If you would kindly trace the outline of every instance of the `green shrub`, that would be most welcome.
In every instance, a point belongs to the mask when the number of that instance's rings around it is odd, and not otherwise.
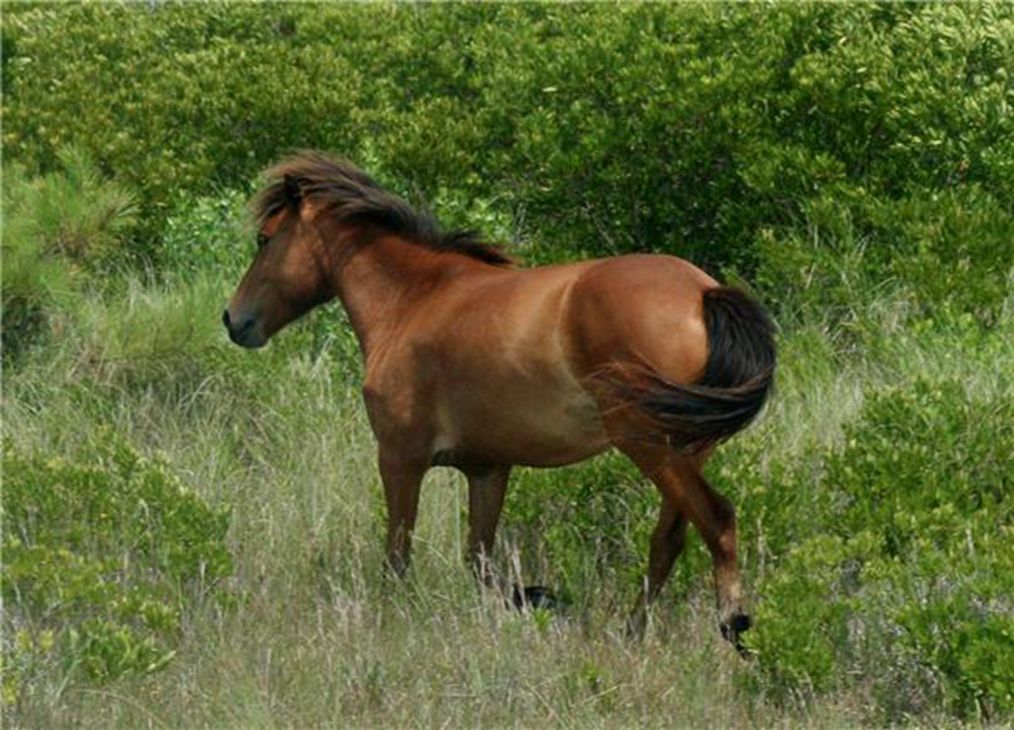
[[[5,240],[29,238],[44,255],[59,255],[77,264],[94,268],[130,252],[124,249],[123,239],[133,222],[135,211],[134,195],[121,185],[103,177],[88,151],[79,147],[63,147],[57,153],[58,166],[55,172],[28,179],[22,171],[15,168],[9,200],[5,201],[6,214],[14,219],[5,233]]]
[[[41,176],[29,176],[21,166],[13,165],[5,167],[2,287],[4,320],[3,349],[5,362],[11,361],[44,333],[48,317],[54,308],[70,309],[86,275],[113,264],[127,252],[123,246],[124,235],[132,223],[134,212],[132,195],[120,185],[103,179],[87,153],[79,149],[64,149],[59,153],[60,171]]]
[[[208,595],[231,571],[231,558],[224,541],[229,522],[229,511],[211,508],[182,486],[164,464],[145,459],[110,433],[98,434],[87,457],[75,462],[19,453],[8,445],[4,449],[3,549],[4,651],[4,702],[16,702],[33,689],[33,679],[45,670],[72,681],[105,682],[124,675],[151,672],[165,665],[174,654],[187,605]]]
[[[216,196],[183,201],[167,217],[161,245],[161,260],[167,274],[191,278],[196,275],[214,272],[225,281],[232,279],[236,285],[243,272],[252,259],[255,237],[246,215],[246,195],[237,191],[225,191]]]
[[[858,420],[847,428],[844,446],[826,456],[820,481],[783,484],[786,491],[822,490],[822,509],[809,511],[794,546],[781,555],[759,588],[757,631],[749,636],[771,685],[789,691],[830,689],[859,673],[879,692],[882,710],[899,716],[938,701],[959,713],[997,718],[1014,709],[1014,604],[1014,557],[1007,546],[1014,533],[1014,478],[1008,458],[1014,451],[1014,414],[1009,397],[983,401],[957,382],[916,381],[913,385],[870,394]]]
[[[909,316],[949,319],[968,312],[987,325],[995,325],[1007,293],[1009,276],[1014,270],[1014,220],[997,198],[974,185],[941,191],[921,191],[897,200],[860,200],[850,212],[839,200],[820,200],[807,204],[805,226],[781,231],[762,227],[756,249],[760,259],[754,279],[768,300],[776,303],[783,320],[796,324],[818,318],[833,326],[847,325],[856,319],[874,292],[903,298],[909,302]]]
[[[783,244],[790,260],[802,231],[819,230],[820,241],[850,241],[866,247],[870,273],[910,281],[927,311],[945,305],[992,320],[1014,259],[1010,244],[1014,181],[1014,123],[1007,109],[1014,33],[1014,13],[1009,5],[631,5],[626,7],[510,5],[384,6],[181,4],[13,6],[4,18],[5,152],[8,158],[49,169],[66,143],[85,145],[103,168],[142,192],[141,238],[155,254],[169,214],[184,195],[214,196],[221,188],[247,190],[256,171],[292,148],[321,147],[350,155],[400,192],[444,200],[484,201],[495,220],[511,222],[490,232],[526,240],[524,254],[533,263],[650,249],[683,255],[714,270],[732,266],[748,276],[762,264],[774,275]],[[799,280],[775,278],[769,291],[791,294]],[[457,204],[436,211],[455,220]]]

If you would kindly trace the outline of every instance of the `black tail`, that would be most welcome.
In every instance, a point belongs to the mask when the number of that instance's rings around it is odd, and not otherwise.
[[[745,427],[758,414],[766,399],[772,383],[776,357],[773,326],[767,314],[759,304],[742,291],[731,287],[717,287],[703,293],[703,312],[708,334],[709,353],[704,373],[697,383],[686,385],[676,384],[649,370],[641,371],[631,384],[621,388],[649,423],[653,430],[664,432],[677,449],[689,451],[697,451],[726,439]]]

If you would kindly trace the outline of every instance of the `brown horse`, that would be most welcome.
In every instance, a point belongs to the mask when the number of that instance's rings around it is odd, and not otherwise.
[[[515,269],[507,256],[468,233],[442,234],[433,219],[385,191],[351,163],[309,151],[286,160],[266,172],[270,183],[255,200],[259,250],[222,317],[233,342],[248,348],[262,347],[275,332],[306,312],[337,297],[346,310],[365,358],[365,406],[379,446],[379,468],[388,508],[387,559],[398,575],[407,569],[422,477],[432,465],[454,466],[466,475],[469,491],[469,555],[480,576],[492,548],[511,465],[550,467],[581,461],[614,446],[629,457],[662,494],[660,513],[650,544],[647,578],[630,623],[635,630],[642,628],[646,606],[658,595],[682,547],[688,520],[700,531],[712,555],[721,632],[734,643],[750,623],[742,605],[734,508],[704,480],[701,470],[714,445],[744,427],[762,407],[772,380],[775,356],[771,324],[761,308],[741,291],[722,286],[691,263],[666,255],[634,255],[529,269]]]

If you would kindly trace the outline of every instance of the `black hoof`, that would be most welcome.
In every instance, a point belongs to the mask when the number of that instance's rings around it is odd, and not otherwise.
[[[512,597],[513,606],[518,610],[533,609],[544,609],[552,611],[558,608],[559,604],[555,596],[546,586],[514,586]]]
[[[749,615],[740,613],[736,613],[727,621],[720,622],[720,628],[723,638],[732,643],[739,654],[745,658],[750,657],[750,652],[741,641],[741,635],[752,627],[752,621]]]

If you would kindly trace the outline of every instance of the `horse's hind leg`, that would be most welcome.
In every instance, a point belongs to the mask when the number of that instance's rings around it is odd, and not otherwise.
[[[641,593],[634,605],[627,626],[628,634],[640,638],[644,633],[649,605],[655,600],[671,574],[675,561],[682,551],[686,538],[687,519],[671,501],[663,496],[661,502],[658,522],[650,539],[648,568]]]
[[[695,525],[712,555],[716,594],[720,624],[723,636],[740,648],[739,635],[750,627],[750,620],[742,606],[741,583],[737,560],[737,537],[735,513],[731,503],[711,487],[701,474],[702,458],[678,454],[665,445],[654,443],[628,443],[617,445],[659,489],[664,499],[669,501]]]
[[[496,530],[502,510],[506,490],[509,478],[510,467],[489,467],[482,469],[469,469],[464,472],[468,482],[469,504],[469,520],[468,557],[473,571],[477,578],[488,586],[493,586],[493,575],[489,561],[492,554]]]

